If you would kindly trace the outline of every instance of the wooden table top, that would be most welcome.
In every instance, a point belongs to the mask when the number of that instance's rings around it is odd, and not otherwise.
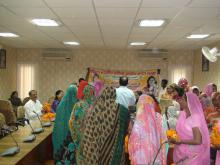
[[[31,128],[27,125],[24,127],[20,126],[18,130],[12,133],[12,135],[16,140],[20,148],[20,152],[17,154],[11,157],[0,157],[0,165],[13,165],[20,161],[23,158],[36,147],[45,139],[52,133],[53,127],[54,126],[44,128],[44,132],[41,133],[36,135],[36,140],[30,143],[24,143],[23,140],[26,137],[30,135],[31,135]],[[16,145],[12,138],[9,135],[1,139],[0,140],[0,153],[11,147],[17,146]],[[37,122],[32,123],[32,127],[37,128],[41,127],[39,121],[35,121]]]

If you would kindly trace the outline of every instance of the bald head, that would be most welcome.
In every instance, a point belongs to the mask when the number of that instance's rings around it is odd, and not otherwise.
[[[120,86],[127,86],[128,84],[128,77],[124,76],[122,76],[121,78],[120,76],[119,82]]]

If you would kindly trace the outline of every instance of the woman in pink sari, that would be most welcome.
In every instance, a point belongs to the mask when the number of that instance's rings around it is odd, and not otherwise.
[[[199,100],[197,96],[191,92],[187,92],[186,94],[187,98],[187,103],[183,98],[180,102],[180,106],[183,107],[183,111],[180,112],[180,115],[177,122],[176,129],[178,135],[180,140],[174,141],[170,141],[176,144],[174,150],[174,156],[173,156],[175,164],[182,165],[209,165],[210,163],[210,141],[209,134],[206,122],[203,113],[202,107]]]
[[[153,162],[156,156],[162,142],[167,140],[166,139],[165,131],[163,131],[162,122],[162,118],[160,114],[155,112],[154,109],[154,101],[150,96],[146,95],[141,95],[137,104],[137,112],[136,117],[131,133],[128,144],[129,155],[131,162],[132,165],[147,165],[151,164],[158,165],[165,165],[166,163],[166,155],[165,146],[164,144],[160,151],[155,162]]]

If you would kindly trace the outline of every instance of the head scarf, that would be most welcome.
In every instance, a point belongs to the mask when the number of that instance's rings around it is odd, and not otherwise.
[[[88,104],[92,104],[95,99],[95,90],[93,86],[89,85],[87,85],[84,89],[83,91],[84,99]]]
[[[165,132],[163,131],[162,124],[162,118],[159,113],[155,113],[154,108],[154,101],[150,96],[146,95],[141,95],[137,104],[137,113],[136,118],[130,137],[128,147],[129,145],[129,155],[131,159],[132,165],[147,164],[152,164],[155,157],[162,141],[165,140]],[[159,164],[164,165],[166,164],[166,156],[165,145],[161,150],[155,162],[155,164]]]
[[[116,90],[112,87],[106,87],[102,93],[93,106],[87,117],[85,121],[84,137],[80,145],[82,147],[82,151],[84,158],[85,164],[97,165],[102,164],[102,165],[107,164],[111,164],[113,165],[120,164],[122,158],[123,152],[124,146],[123,148],[126,129],[126,122],[128,115],[128,110],[122,106],[118,107],[119,105],[115,102],[116,98]]]
[[[84,95],[83,92],[84,88],[88,85],[88,82],[83,80],[79,83],[79,85],[77,95],[78,100],[79,99],[83,99]]]
[[[52,135],[53,146],[54,152],[54,156],[59,153],[65,139],[66,138],[69,131],[69,124],[68,124],[72,109],[74,105],[77,101],[76,94],[77,96],[77,87],[74,85],[70,85],[65,93],[65,94],[60,103],[58,106],[56,113],[56,117],[54,125],[54,127]]]
[[[187,88],[188,84],[188,82],[186,78],[181,78],[178,83],[179,86],[185,89]]]
[[[213,83],[209,83],[208,86],[207,84],[204,90],[204,92],[208,97],[212,97],[211,96],[213,92]]]
[[[192,86],[191,88],[192,90],[197,89],[199,90],[199,87],[197,86]]]

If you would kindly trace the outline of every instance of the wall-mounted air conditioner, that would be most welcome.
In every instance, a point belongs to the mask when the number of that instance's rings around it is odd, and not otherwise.
[[[168,50],[164,49],[141,49],[143,50],[139,50],[138,53],[138,57],[145,58],[161,59],[167,59],[168,57]]]
[[[71,51],[66,49],[43,49],[42,52],[42,59],[46,60],[50,60],[54,61],[52,60],[67,61],[71,61],[73,57],[73,55]]]

